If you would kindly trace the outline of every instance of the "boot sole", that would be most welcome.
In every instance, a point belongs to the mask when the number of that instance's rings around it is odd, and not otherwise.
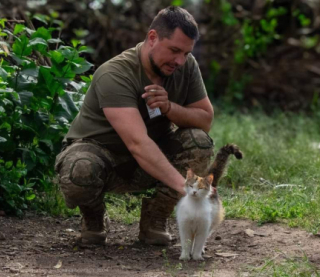
[[[81,240],[82,244],[88,244],[105,245],[107,241],[107,240],[106,236],[99,235],[92,233],[84,233],[82,234],[81,235]]]
[[[153,239],[147,238],[145,234],[141,233],[140,233],[138,237],[140,241],[144,243],[149,245],[164,246],[169,246],[171,243],[172,242],[164,239]]]

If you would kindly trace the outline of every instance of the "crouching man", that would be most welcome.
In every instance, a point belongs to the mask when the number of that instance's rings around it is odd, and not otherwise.
[[[79,113],[72,123],[65,138],[62,152],[57,156],[55,168],[59,178],[59,183],[68,207],[73,208],[79,206],[82,216],[81,238],[84,243],[105,244],[109,225],[104,202],[104,195],[109,192],[122,193],[141,191],[155,187],[156,192],[153,198],[145,198],[142,202],[139,239],[147,244],[168,245],[172,239],[167,230],[167,220],[180,197],[185,194],[184,189],[186,168],[190,167],[199,175],[205,170],[213,154],[213,142],[208,135],[213,117],[213,108],[208,98],[197,62],[191,53],[199,36],[197,24],[192,16],[184,9],[177,7],[169,7],[160,11],[153,21],[144,41],[101,65],[96,71]]]

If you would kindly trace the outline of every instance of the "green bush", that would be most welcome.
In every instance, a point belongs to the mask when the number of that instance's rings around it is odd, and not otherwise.
[[[72,40],[72,46],[65,45],[59,38],[53,38],[52,34],[56,32],[60,27],[43,27],[33,30],[22,24],[16,24],[13,31],[5,28],[6,19],[0,19],[0,37],[4,38],[0,42],[2,47],[0,65],[0,170],[1,174],[0,181],[0,204],[7,213],[21,214],[21,209],[27,208],[29,202],[34,196],[32,190],[40,192],[44,190],[41,180],[45,176],[50,177],[54,175],[53,166],[55,158],[60,149],[62,139],[79,109],[84,94],[91,82],[91,78],[81,75],[93,66],[80,55],[89,49],[85,46],[81,46],[78,41]]]

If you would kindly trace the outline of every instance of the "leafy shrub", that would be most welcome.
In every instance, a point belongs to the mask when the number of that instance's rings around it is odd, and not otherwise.
[[[7,39],[0,41],[2,47],[0,65],[0,170],[1,174],[0,185],[1,204],[8,213],[21,213],[21,208],[26,208],[30,199],[31,184],[35,191],[41,191],[45,189],[40,181],[45,176],[54,176],[53,166],[55,158],[60,149],[62,139],[79,109],[84,94],[91,82],[91,78],[80,75],[90,69],[92,65],[79,55],[89,50],[86,46],[81,46],[78,41],[72,41],[72,46],[67,46],[58,38],[51,37],[60,28],[44,27],[33,30],[22,24],[16,24],[13,31],[5,27],[6,19],[0,19],[0,37]],[[33,183],[28,183],[32,177]]]

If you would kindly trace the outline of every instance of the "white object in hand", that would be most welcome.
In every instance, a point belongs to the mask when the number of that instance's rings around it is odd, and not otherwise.
[[[159,107],[153,109],[151,108],[146,104],[150,119],[154,118],[161,115],[161,111],[160,111]],[[148,90],[151,92],[155,92],[156,90],[154,89]],[[150,96],[146,98],[146,102],[149,100],[147,99],[151,99],[149,98],[153,96]]]

